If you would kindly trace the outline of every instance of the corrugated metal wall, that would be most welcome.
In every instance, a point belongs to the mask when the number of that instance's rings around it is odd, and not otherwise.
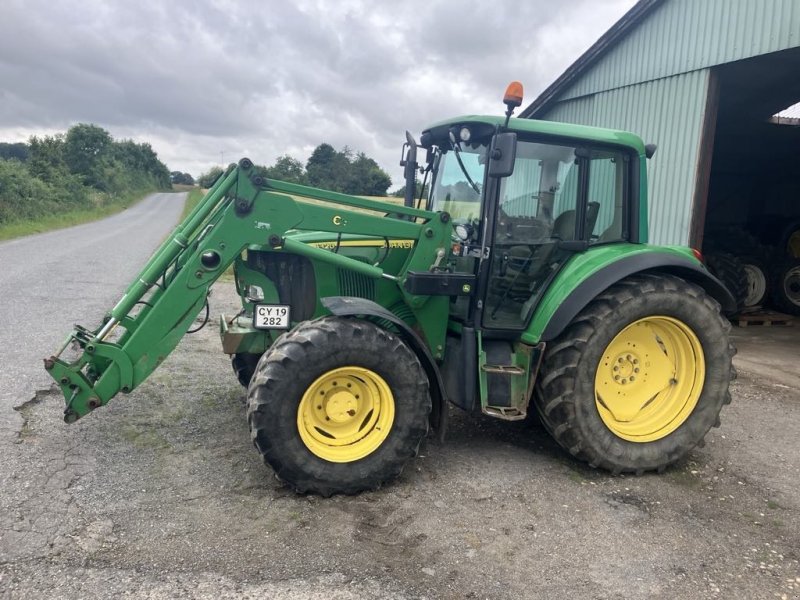
[[[578,81],[559,96],[560,100],[570,99],[723,64],[800,45],[800,0],[669,0],[661,5],[585,73]]]
[[[660,244],[687,244],[692,213],[692,201],[695,185],[699,144],[705,111],[709,71],[702,70],[614,90],[574,100],[559,102],[548,111],[544,118],[550,120],[593,125],[636,132],[647,142],[657,143],[658,149],[654,158],[648,161],[649,196],[650,200],[649,213],[650,241]]]
[[[800,46],[800,0],[668,0],[659,6],[565,90],[542,112],[532,115],[536,118],[629,130],[658,145],[658,153],[647,163],[650,191],[650,241],[664,244],[688,244],[702,130],[705,116],[711,67],[724,63]]]

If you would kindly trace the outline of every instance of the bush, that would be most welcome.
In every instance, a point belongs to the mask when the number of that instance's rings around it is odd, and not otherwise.
[[[2,144],[5,155],[20,155],[24,149],[24,163],[15,158],[8,160],[0,158],[0,224],[33,220],[49,215],[127,202],[133,196],[157,189],[168,189],[171,185],[169,171],[149,145],[128,140],[116,141],[103,129],[94,125],[80,124],[73,127],[65,134],[30,138],[28,145]]]
[[[88,192],[73,178],[69,178],[60,185],[54,185],[32,176],[25,165],[15,160],[0,160],[0,225],[14,221],[36,219],[47,215],[91,206]]]

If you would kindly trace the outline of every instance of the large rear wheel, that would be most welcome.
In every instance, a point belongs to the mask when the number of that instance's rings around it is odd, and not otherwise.
[[[431,404],[427,377],[416,356],[401,339],[371,323],[362,320],[327,317],[302,323],[279,338],[260,360],[248,389],[248,418],[254,444],[279,478],[299,492],[314,492],[326,496],[337,493],[351,494],[376,488],[399,475],[407,461],[414,456],[427,431]]]
[[[729,323],[720,316],[718,304],[699,287],[673,276],[648,274],[630,277],[609,288],[585,308],[558,338],[548,345],[537,384],[535,404],[543,423],[559,444],[577,458],[616,473],[662,470],[680,459],[701,441],[710,428],[719,424],[719,414],[723,405],[730,402],[729,382],[734,372],[731,359],[735,352],[728,339]]]

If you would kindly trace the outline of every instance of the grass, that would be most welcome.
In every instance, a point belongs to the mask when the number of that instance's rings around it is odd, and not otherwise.
[[[6,240],[48,231],[70,227],[104,218],[120,212],[140,201],[153,191],[136,191],[128,194],[108,204],[88,209],[83,209],[50,215],[46,217],[33,220],[16,221],[11,223],[0,225],[0,240]]]
[[[207,190],[195,187],[190,187],[188,193],[180,219],[182,221],[199,203],[205,194]]]

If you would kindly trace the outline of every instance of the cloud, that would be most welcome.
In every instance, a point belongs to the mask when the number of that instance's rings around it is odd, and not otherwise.
[[[62,131],[78,122],[92,122],[107,128],[114,136],[150,142],[169,167],[198,174],[212,165],[246,155],[265,165],[286,152],[303,160],[323,140],[339,148],[345,145],[374,157],[400,184],[399,149],[405,128],[417,133],[428,124],[454,114],[502,113],[501,96],[508,81],[519,78],[526,85],[526,101],[530,101],[635,2],[631,0],[593,0],[509,2],[411,0],[401,3],[370,3],[359,0],[249,3],[231,0],[113,2],[108,0],[5,0],[0,28],[0,139],[15,142],[35,133]]]

